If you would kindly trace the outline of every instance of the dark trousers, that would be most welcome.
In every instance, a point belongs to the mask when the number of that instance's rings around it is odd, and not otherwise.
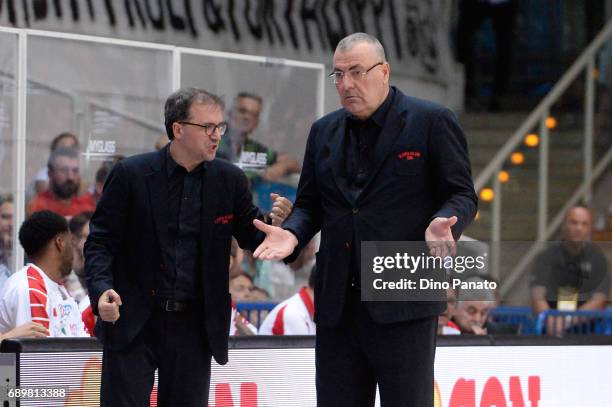
[[[437,325],[437,316],[391,324],[379,324],[372,320],[357,294],[350,297],[341,322],[337,327],[317,326],[316,345],[316,371],[317,407],[374,407],[376,387],[378,383],[382,407],[428,407],[433,406],[434,363]]]
[[[158,368],[158,385],[157,394],[158,406],[202,407],[207,405],[210,380],[211,353],[208,347],[200,314],[196,312],[167,312],[159,310],[153,313],[147,325],[128,347],[119,351],[104,350],[103,359],[101,397],[101,406],[112,407],[139,407],[148,406],[154,382],[154,372]]]

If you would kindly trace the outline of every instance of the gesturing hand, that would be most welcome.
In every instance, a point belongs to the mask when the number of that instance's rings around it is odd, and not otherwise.
[[[266,234],[266,237],[253,254],[254,258],[262,260],[279,260],[283,259],[291,254],[298,243],[297,239],[293,233],[279,227],[266,224],[256,219],[253,222],[255,227]]]
[[[292,210],[293,206],[292,202],[288,199],[277,194],[271,192],[270,196],[273,202],[272,210],[269,215],[273,226],[280,226],[284,220],[288,217]]]
[[[451,228],[458,220],[457,216],[453,216],[448,218],[439,217],[432,220],[425,233],[425,239],[430,250],[430,254],[434,256],[445,257],[449,255],[454,255],[456,252],[455,242],[452,233]]]

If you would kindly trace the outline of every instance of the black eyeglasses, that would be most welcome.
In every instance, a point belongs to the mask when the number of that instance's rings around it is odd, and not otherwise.
[[[352,69],[347,72],[337,71],[332,72],[328,76],[334,84],[339,84],[344,78],[347,74],[354,81],[358,81],[363,80],[367,73],[376,67],[385,63],[383,62],[379,62],[366,70],[360,69],[358,68]]]
[[[186,121],[179,121],[178,123],[186,125],[191,125],[196,126],[202,128],[207,136],[212,136],[217,129],[220,136],[224,135],[226,131],[228,126],[227,122],[222,122],[218,124],[210,123],[199,124]]]

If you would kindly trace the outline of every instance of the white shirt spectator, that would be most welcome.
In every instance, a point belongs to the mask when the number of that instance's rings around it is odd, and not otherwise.
[[[312,335],[316,334],[316,326],[313,320],[314,314],[314,305],[306,287],[302,287],[299,292],[276,306],[265,318],[259,330],[259,335]]]
[[[40,323],[48,329],[51,337],[88,337],[77,303],[68,293],[64,287],[51,280],[40,268],[30,263],[21,270],[10,277],[5,283],[0,292],[0,332],[6,332],[18,326],[31,321]]]

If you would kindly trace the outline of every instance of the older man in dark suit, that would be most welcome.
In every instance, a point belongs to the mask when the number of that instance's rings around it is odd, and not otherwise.
[[[104,345],[101,397],[102,406],[148,406],[155,373],[158,368],[158,406],[206,406],[208,400],[211,354],[220,365],[227,362],[231,299],[228,289],[228,270],[232,234],[242,247],[253,251],[265,236],[253,226],[253,219],[263,219],[262,213],[253,205],[246,177],[239,168],[214,157],[226,128],[223,118],[223,102],[216,96],[199,89],[182,89],[169,96],[165,105],[165,124],[170,143],[160,151],[133,156],[116,164],[107,180],[100,200],[90,223],[90,233],[85,246],[85,270],[93,310],[99,317],[95,333]],[[290,211],[290,202],[277,196],[272,217],[278,221]]]
[[[433,405],[433,371],[437,316],[446,306],[441,302],[362,302],[360,295],[360,246],[362,241],[426,241],[434,255],[446,255],[475,215],[477,202],[471,176],[466,140],[452,113],[442,106],[407,96],[389,84],[390,68],[383,48],[377,38],[358,32],[345,38],[336,47],[331,77],[336,86],[343,108],[325,116],[313,124],[308,141],[294,210],[281,229],[257,223],[262,230],[286,237],[277,244],[262,244],[254,254],[263,259],[294,258],[315,233],[321,230],[321,242],[317,260],[319,276],[315,289],[317,399],[319,407],[373,406],[376,386],[379,386],[382,406],[424,407]]]

